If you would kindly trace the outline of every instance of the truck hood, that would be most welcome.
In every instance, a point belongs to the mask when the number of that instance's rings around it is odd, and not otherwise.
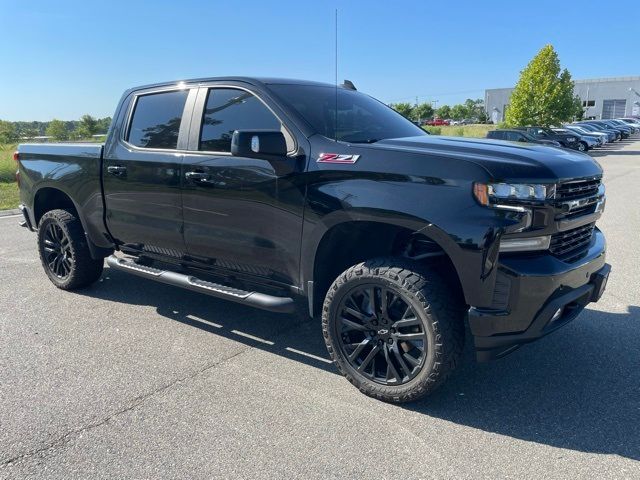
[[[419,136],[403,138],[382,140],[369,146],[379,149],[387,149],[422,154],[430,156],[449,157],[460,159],[474,163],[484,168],[494,180],[558,181],[591,176],[598,176],[602,174],[601,166],[588,155],[572,150],[546,146],[485,139],[468,139],[457,137],[435,136]]]

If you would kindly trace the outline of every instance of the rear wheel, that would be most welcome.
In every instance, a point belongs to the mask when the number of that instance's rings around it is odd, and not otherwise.
[[[103,268],[103,260],[94,260],[91,256],[82,225],[74,213],[64,210],[57,209],[45,213],[40,220],[38,227],[38,246],[40,258],[45,272],[54,285],[65,290],[77,289],[91,284],[100,278]]]
[[[326,346],[336,366],[347,379],[365,394],[389,402],[404,402],[414,400],[432,392],[449,377],[459,361],[464,343],[463,306],[445,280],[434,271],[401,259],[377,259],[355,265],[340,275],[330,288],[324,303],[322,323]]]

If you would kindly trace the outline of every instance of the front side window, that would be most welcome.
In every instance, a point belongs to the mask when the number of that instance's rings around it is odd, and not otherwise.
[[[145,148],[176,149],[181,121],[186,100],[188,94],[188,90],[157,93],[139,96],[135,105],[126,141],[135,146]]]
[[[281,130],[281,123],[269,109],[256,97],[252,94],[243,90],[228,88],[211,88],[209,92],[203,116],[199,146],[199,150],[221,152],[230,152],[232,136],[235,130]]]

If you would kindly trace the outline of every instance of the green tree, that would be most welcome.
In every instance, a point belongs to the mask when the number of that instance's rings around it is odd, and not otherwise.
[[[55,141],[61,141],[68,140],[69,136],[69,133],[64,122],[57,119],[53,119],[49,124],[46,129],[46,135],[52,137]]]
[[[437,109],[435,113],[437,117],[444,119],[448,119],[451,118],[451,107],[448,105],[443,105]]]
[[[97,133],[98,129],[98,124],[97,120],[90,115],[86,114],[81,117],[75,133],[78,138],[90,138]]]
[[[546,45],[530,62],[521,73],[520,78],[511,96],[509,107],[506,113],[506,123],[511,126],[523,126],[532,125],[553,126],[572,119],[575,113],[573,86],[570,73],[565,69],[561,71],[560,62],[557,53],[551,45]]]
[[[30,128],[24,128],[19,132],[21,137],[28,139],[32,139],[40,134],[40,133],[37,129],[28,127]]]
[[[101,119],[97,120],[97,132],[95,132],[101,134],[105,134],[107,133],[112,121],[112,117],[106,117]]]
[[[583,107],[581,98],[579,96],[575,96],[573,100],[574,116],[574,120],[582,120],[584,115],[585,111]]]
[[[458,105],[454,105],[451,109],[451,118],[455,120],[459,120],[470,117],[469,112],[469,111],[467,107],[465,105],[461,104],[456,104]]]
[[[423,103],[414,107],[413,112],[413,120],[419,121],[428,119],[432,118],[434,114],[434,110],[431,104],[427,103]]]
[[[0,120],[0,144],[9,144],[14,143],[18,141],[19,137],[15,124],[11,122],[7,121]]]
[[[409,119],[412,119],[413,115],[413,111],[414,107],[409,103],[398,103],[394,104],[390,104],[389,106],[405,117]]]
[[[464,104],[467,109],[467,118],[476,118],[480,120],[485,117],[485,108],[483,99],[475,99],[477,100],[470,99],[466,99]]]

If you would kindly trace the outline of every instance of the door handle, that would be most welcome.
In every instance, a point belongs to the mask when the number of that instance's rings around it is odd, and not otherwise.
[[[126,174],[127,168],[124,166],[108,166],[107,168],[107,172],[112,175],[118,176],[122,176]]]
[[[210,179],[210,175],[209,174],[204,172],[191,171],[185,173],[185,177],[189,180],[197,182],[201,182],[206,181]]]

